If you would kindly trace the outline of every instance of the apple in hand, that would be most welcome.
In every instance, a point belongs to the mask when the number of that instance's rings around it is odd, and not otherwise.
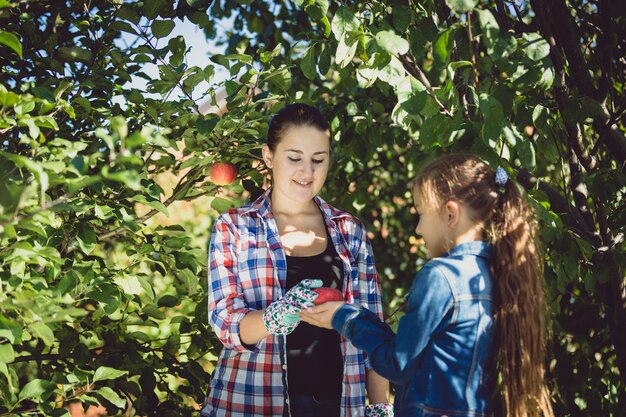
[[[337,289],[325,287],[315,288],[314,290],[318,295],[314,302],[315,305],[319,305],[329,301],[343,301],[343,296],[341,292]]]
[[[212,182],[218,185],[227,185],[231,184],[235,180],[237,173],[237,169],[235,165],[229,162],[215,162],[211,167],[209,172],[210,176]]]

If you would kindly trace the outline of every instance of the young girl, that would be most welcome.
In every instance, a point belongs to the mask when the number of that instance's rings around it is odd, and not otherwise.
[[[367,353],[374,369],[397,385],[394,407],[395,417],[422,416],[477,417],[498,414],[517,417],[553,414],[544,378],[544,361],[541,257],[535,244],[535,225],[530,207],[525,203],[516,186],[501,167],[495,171],[479,159],[470,155],[448,155],[428,164],[413,182],[413,197],[420,220],[415,232],[422,236],[431,259],[417,273],[408,296],[406,314],[400,321],[396,334],[376,316],[364,308],[339,302],[327,303],[300,312],[302,320],[326,328],[333,328]],[[493,398],[500,383],[502,405]]]
[[[364,352],[339,337],[335,332],[301,323],[298,314],[301,308],[310,305],[317,294],[312,290],[322,285],[341,289],[345,300],[367,308],[383,317],[380,285],[365,227],[356,217],[327,203],[317,195],[325,182],[329,166],[331,137],[328,123],[316,108],[300,103],[288,105],[278,111],[269,124],[267,142],[262,151],[265,164],[272,172],[272,186],[254,202],[224,213],[215,221],[209,247],[209,321],[224,347],[218,359],[209,386],[209,390],[201,415],[209,417],[283,417],[361,417],[370,413],[370,409],[388,409],[388,382],[375,373],[365,359]],[[366,388],[370,403],[366,406]]]

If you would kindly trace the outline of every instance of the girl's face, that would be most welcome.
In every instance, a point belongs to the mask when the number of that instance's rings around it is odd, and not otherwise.
[[[273,153],[266,144],[263,149],[263,155],[266,165],[272,169],[273,183],[273,190],[279,198],[285,198],[296,203],[308,203],[321,189],[325,181],[328,171],[330,155],[330,144],[329,133],[310,126],[292,126],[285,130]]]
[[[415,207],[419,216],[419,222],[415,230],[416,234],[420,235],[424,241],[429,258],[433,258],[441,256],[449,250],[448,225],[446,211],[443,207],[435,207],[431,204],[427,204],[420,194],[421,194],[416,186],[413,191],[413,198],[415,203]]]

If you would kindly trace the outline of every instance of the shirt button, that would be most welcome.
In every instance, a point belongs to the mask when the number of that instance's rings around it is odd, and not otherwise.
[[[282,369],[285,370],[287,369],[287,365],[282,365]]]

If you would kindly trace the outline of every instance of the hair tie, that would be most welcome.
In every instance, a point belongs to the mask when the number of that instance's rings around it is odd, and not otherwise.
[[[501,168],[503,167],[498,167],[495,172],[495,181],[496,185],[500,187],[504,187],[507,182],[509,178],[508,174],[505,169]]]

